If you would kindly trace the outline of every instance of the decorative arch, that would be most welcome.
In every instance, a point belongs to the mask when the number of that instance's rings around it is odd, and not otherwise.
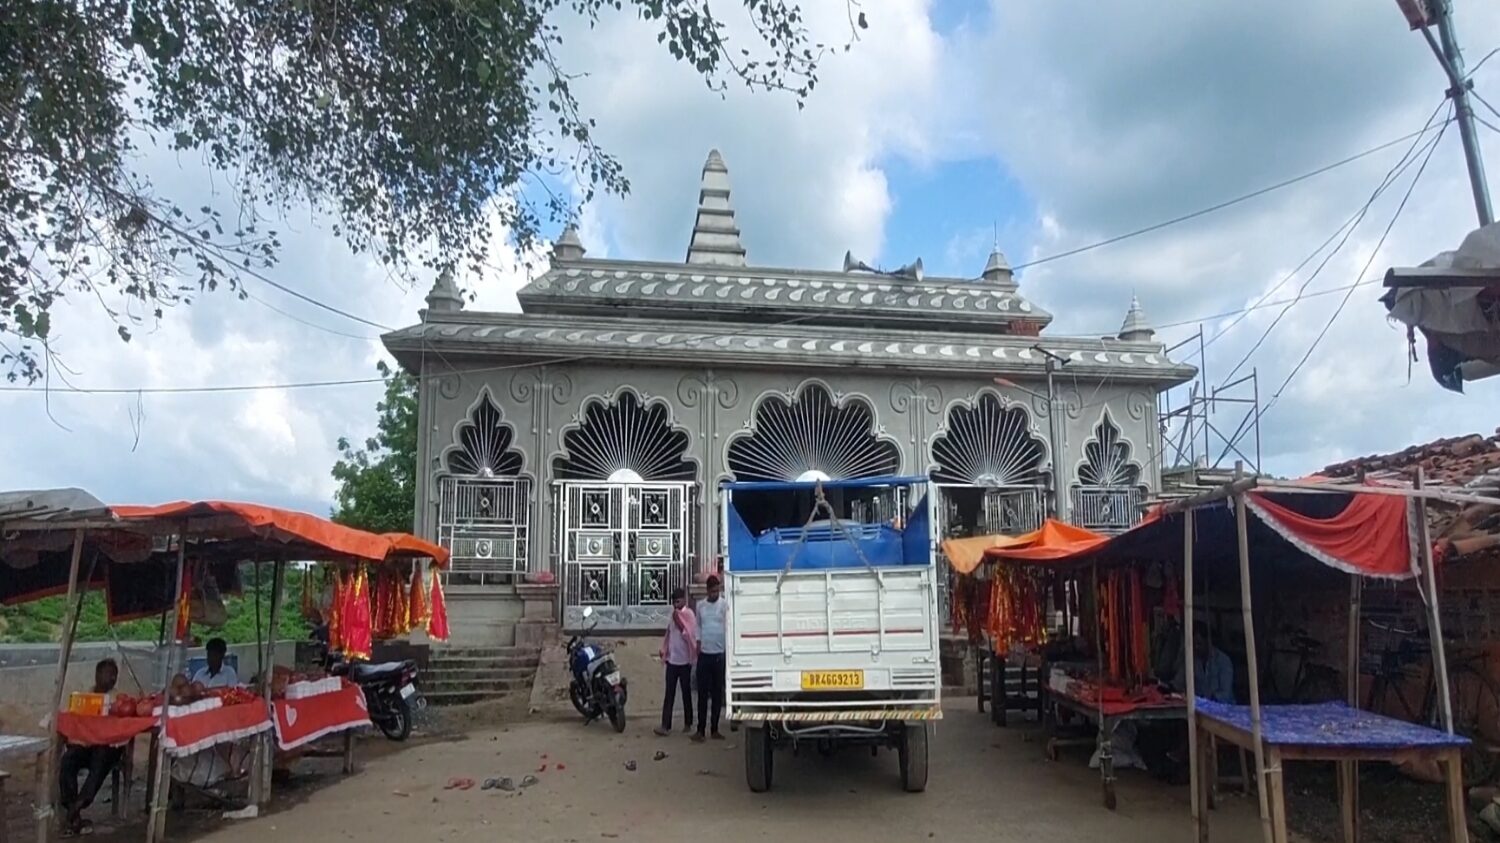
[[[644,400],[636,391],[627,388],[603,397],[591,397],[584,402],[577,424],[565,429],[562,439],[562,452],[553,459],[553,477],[558,480],[586,480],[616,482],[694,481],[697,477],[697,465],[687,454],[691,438],[686,431],[674,425],[666,402],[661,399]]]
[[[994,392],[985,390],[974,399],[958,402],[950,407],[944,427],[933,440],[930,450],[933,467],[932,476],[939,482],[988,487],[1015,486],[1042,486],[1046,481],[1049,450],[1046,441],[1033,432],[1030,414],[1023,405],[1005,402]]]
[[[445,448],[440,456],[441,471],[449,475],[485,478],[518,477],[521,473],[524,462],[522,453],[514,448],[514,430],[504,419],[487,386],[482,388],[463,419],[455,425],[452,443]]]
[[[822,383],[810,380],[795,392],[767,393],[757,401],[750,426],[731,441],[726,452],[729,471],[739,481],[784,481],[857,478],[899,473],[900,452],[893,439],[877,433],[873,405],[863,397],[835,395]]]
[[[1133,459],[1131,445],[1123,436],[1121,429],[1113,420],[1110,410],[1106,407],[1094,429],[1092,437],[1083,444],[1083,456],[1077,467],[1077,486],[1108,488],[1135,488],[1141,486],[1142,466]]]

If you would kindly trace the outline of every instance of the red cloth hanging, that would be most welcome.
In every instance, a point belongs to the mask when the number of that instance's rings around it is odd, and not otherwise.
[[[343,618],[344,636],[344,653],[347,658],[368,660],[371,655],[373,628],[371,614],[371,602],[369,594],[369,584],[365,570],[360,565],[351,576],[350,581],[346,586],[345,614]]]
[[[429,637],[438,642],[446,642],[449,637],[449,628],[445,600],[441,583],[436,570],[432,570],[431,574],[430,597],[430,614],[427,626],[427,633]]]
[[[329,571],[327,584],[330,594],[327,622],[329,639],[329,646],[332,650],[342,652],[344,648],[344,609],[345,591],[342,575],[335,567]]]
[[[419,563],[412,572],[410,584],[409,608],[410,628],[425,628],[430,616],[430,609],[423,585],[423,573]]]
[[[1300,550],[1326,565],[1351,574],[1383,578],[1402,579],[1414,577],[1418,573],[1415,544],[1410,527],[1411,508],[1409,499],[1392,495],[1354,494],[1348,506],[1335,517],[1322,519],[1305,516],[1272,501],[1262,493],[1251,493],[1244,498],[1250,512]]]
[[[191,564],[185,564],[182,569],[181,580],[181,589],[176,608],[176,619],[174,629],[174,640],[179,641],[187,640],[191,620],[190,603],[193,580],[191,573]]]

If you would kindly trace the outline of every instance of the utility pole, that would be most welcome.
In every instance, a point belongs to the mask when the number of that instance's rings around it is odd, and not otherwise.
[[[1046,403],[1048,410],[1048,445],[1051,451],[1050,491],[1052,496],[1053,517],[1060,522],[1069,522],[1070,510],[1070,499],[1062,475],[1065,462],[1063,437],[1060,432],[1054,373],[1068,363],[1067,359],[1047,350],[1039,344],[1034,344],[1030,349],[1044,356],[1047,387],[1045,395],[1005,378],[997,377],[993,379],[997,385],[1018,390]]]
[[[1463,59],[1454,30],[1452,0],[1396,0],[1413,29],[1420,30],[1449,79],[1448,95],[1454,102],[1455,114],[1465,155],[1476,211],[1481,226],[1495,222],[1469,92],[1473,84],[1467,77]],[[1433,26],[1438,31],[1435,37],[1432,31]]]

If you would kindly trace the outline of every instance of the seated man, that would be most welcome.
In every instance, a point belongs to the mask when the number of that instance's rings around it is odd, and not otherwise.
[[[207,664],[193,675],[190,681],[194,684],[201,684],[204,688],[233,687],[239,684],[237,674],[234,668],[223,663],[227,652],[227,644],[223,638],[216,637],[209,640],[206,645],[206,654]]]
[[[90,825],[80,814],[92,804],[99,790],[122,756],[124,748],[103,746],[84,746],[68,744],[62,756],[59,773],[59,794],[64,816],[63,828],[65,832],[75,834],[84,832]],[[110,694],[118,681],[118,668],[114,659],[106,658],[96,663],[93,694]],[[87,774],[81,791],[77,781],[81,772]]]
[[[1206,624],[1200,621],[1194,624],[1194,671],[1195,693],[1200,698],[1231,705],[1235,702],[1233,665],[1228,656],[1213,644]],[[1176,676],[1171,684],[1175,691],[1186,692],[1185,653],[1178,653]]]

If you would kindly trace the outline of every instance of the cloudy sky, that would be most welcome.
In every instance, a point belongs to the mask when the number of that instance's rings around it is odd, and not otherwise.
[[[621,159],[634,190],[586,208],[583,236],[593,255],[681,261],[692,221],[698,172],[710,147],[723,151],[735,188],[733,197],[752,264],[833,268],[848,249],[871,263],[901,264],[921,255],[930,274],[977,275],[994,241],[1019,265],[1222,202],[1412,133],[1439,107],[1446,82],[1419,35],[1408,31],[1394,3],[1343,0],[1173,4],[1170,13],[1127,0],[862,0],[870,27],[851,51],[826,60],[818,89],[802,112],[787,97],[732,91],[723,99],[658,49],[651,31],[625,15],[606,17],[592,33],[569,24],[565,66],[589,74],[578,91],[604,145]],[[1440,390],[1420,362],[1408,377],[1404,333],[1387,323],[1375,283],[1357,289],[1295,377],[1281,387],[1345,298],[1341,290],[1235,317],[1216,314],[1346,286],[1456,246],[1475,221],[1456,130],[1450,127],[1384,243],[1379,243],[1418,167],[1407,167],[1324,266],[1320,247],[1365,205],[1408,147],[1402,143],[1306,181],[1163,230],[1020,271],[1021,290],[1057,315],[1052,333],[1113,334],[1133,293],[1170,343],[1206,332],[1208,381],[1219,384],[1264,336],[1241,370],[1258,372],[1262,399],[1281,393],[1264,420],[1265,469],[1298,474],[1342,458],[1500,425],[1500,386],[1480,381],[1463,397]],[[179,395],[70,395],[60,390],[0,393],[0,489],[80,485],[111,501],[151,502],[184,497],[241,498],[327,511],[337,437],[371,432],[379,386]],[[78,299],[53,319],[54,347],[80,387],[179,387],[370,378],[383,352],[371,329],[252,282],[249,302],[212,294],[119,342],[97,304]],[[411,324],[426,289],[404,289],[329,234],[327,222],[292,213],[276,280],[385,326]],[[1500,44],[1500,4],[1457,0],[1460,32],[1471,66]],[[158,185],[193,207],[215,182],[195,161],[161,155],[144,161]],[[512,256],[501,255],[488,275],[462,279],[483,308],[515,309],[514,290],[526,280]],[[803,1],[812,29],[830,41],[848,33],[843,3]],[[1499,57],[1476,74],[1476,91],[1500,106]],[[1500,173],[1500,135],[1482,126],[1480,135]],[[1239,422],[1227,409],[1217,422],[1232,428]]]

